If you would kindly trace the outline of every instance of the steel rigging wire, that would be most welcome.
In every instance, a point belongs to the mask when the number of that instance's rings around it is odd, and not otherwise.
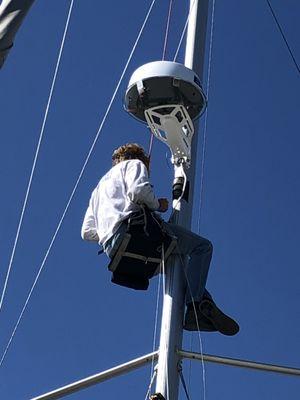
[[[162,245],[162,269],[163,291],[164,295],[166,294],[166,281],[165,276],[166,278],[165,258],[164,249],[164,245]],[[169,379],[168,362],[165,362],[166,383],[167,388],[166,399],[167,400],[172,400],[169,396]],[[165,343],[165,349],[166,355],[168,351],[167,342],[167,340]],[[166,299],[166,297],[164,296],[164,302]]]
[[[209,59],[208,62],[208,70],[206,90],[207,102],[207,109],[205,114],[204,123],[203,143],[202,152],[202,159],[201,168],[199,204],[197,230],[199,234],[200,231],[201,216],[203,201],[204,174],[205,164],[206,149],[207,129],[207,125],[209,105],[210,76],[211,74],[212,49],[213,41],[214,19],[215,5],[215,0],[213,2],[212,19],[210,37]],[[286,37],[273,8],[269,0],[266,0],[272,15],[284,41],[293,61],[297,70],[300,74],[300,69],[298,65],[295,57],[288,42]]]
[[[298,72],[300,73],[300,69],[297,62],[295,57],[289,44],[282,28],[277,17],[276,16],[275,12],[269,0],[266,0],[272,15],[279,30],[284,41],[292,59]]]
[[[201,335],[196,307],[189,280],[186,272],[186,268],[185,263],[181,254],[180,253],[180,248],[178,248],[178,252],[181,263],[182,268],[184,273],[187,285],[187,290],[188,290],[192,300],[193,309],[195,317],[197,328],[197,333],[199,341],[200,352],[202,369],[203,394],[203,400],[206,400],[206,374],[204,362],[203,351],[203,344],[202,340]]]
[[[180,39],[174,56],[173,61],[175,62],[177,60],[179,52],[180,49],[186,32],[188,25],[191,13],[195,5],[196,1],[197,0],[194,0],[191,6],[185,23]]]
[[[163,50],[162,60],[165,60],[166,56],[167,47],[169,35],[170,28],[171,14],[172,14],[173,0],[170,0],[169,5],[167,21],[166,26],[165,32],[165,36]]]
[[[207,77],[206,91],[207,103],[207,107],[204,119],[203,143],[202,149],[202,153],[200,183],[199,205],[198,212],[197,232],[200,233],[200,229],[201,215],[203,201],[204,179],[205,162],[206,156],[206,152],[207,130],[208,112],[209,106],[210,84],[211,71],[212,63],[213,36],[214,30],[215,5],[215,0],[213,0],[212,8],[211,21],[210,34],[209,49],[209,53]]]
[[[49,245],[33,283],[22,309],[18,319],[15,325],[9,340],[0,360],[0,367],[1,367],[17,330],[28,304],[45,264],[54,243],[59,232],[63,222],[74,196],[80,181],[82,177],[91,155],[94,149],[98,139],[116,96],[118,92],[119,88],[127,70],[136,48],[138,44],[145,27],[155,3],[156,3],[156,0],[153,0],[148,10],[139,32],[124,67],[118,82],[100,124],[95,137],[89,150],[76,182],[70,195],[64,210]]]
[[[200,196],[198,216],[198,234],[200,230],[200,222],[202,202],[203,192],[203,188],[205,163],[206,145],[207,127],[208,109],[208,105],[207,103],[207,110],[205,114],[204,125],[203,141],[202,154],[201,171],[200,186]],[[209,57],[208,64],[207,83],[206,94],[208,103],[209,97],[210,80],[211,70],[212,52],[213,36],[214,28],[215,6],[215,0],[213,0],[212,6],[211,19],[211,24],[209,44]],[[193,297],[192,299],[193,307],[197,325],[198,329],[198,334],[200,349],[202,369],[203,395],[204,400],[206,399],[206,375],[204,362],[203,355],[203,345],[197,317],[196,310]],[[191,12],[195,4],[195,0],[190,9],[180,40],[174,57],[174,61],[176,61],[188,24]],[[180,257],[184,271],[187,283],[188,289],[192,297],[190,286],[186,273],[182,257]],[[190,363],[189,376],[190,381],[191,369],[191,361]]]
[[[294,57],[292,56],[292,52],[291,55],[294,61],[299,72],[300,72],[299,69],[299,68],[296,62],[295,61]],[[2,366],[2,363],[3,359],[2,358],[0,366],[1,364]],[[287,43],[286,43],[287,45],[289,44]],[[3,300],[2,298],[1,301]],[[1,306],[0,308],[1,310]],[[73,1],[72,2],[73,4]],[[269,2],[268,3],[269,5]],[[69,207],[69,204],[68,205]]]
[[[161,279],[161,277],[163,272],[162,269],[162,264],[161,262],[159,275],[158,279],[157,292],[156,300],[155,319],[153,337],[152,352],[155,353],[157,335],[158,319],[159,308],[160,300]],[[150,381],[147,393],[145,399],[146,400],[147,400],[148,397],[150,393],[156,372],[154,365],[154,362],[155,356],[153,355],[151,363],[150,374]]]
[[[71,16],[73,8],[74,0],[71,0],[68,13],[63,35],[58,56],[54,73],[51,85],[47,103],[40,132],[38,141],[33,162],[25,196],[15,238],[14,243],[10,257],[9,263],[1,296],[0,303],[0,312],[1,312],[3,305],[4,298],[6,293],[8,282],[10,275],[14,259],[16,249],[22,225],[25,212],[27,205],[32,183],[32,182],[41,145],[47,120],[53,94],[56,82],[58,72],[60,65],[61,59],[68,30]]]
[[[170,0],[169,3],[168,13],[165,31],[164,40],[163,51],[162,56],[162,60],[165,60],[167,47],[169,35],[170,23],[172,11],[173,4],[173,0]],[[152,131],[150,129],[150,134],[149,147],[148,154],[150,160],[151,158],[152,151],[153,145],[154,135]]]

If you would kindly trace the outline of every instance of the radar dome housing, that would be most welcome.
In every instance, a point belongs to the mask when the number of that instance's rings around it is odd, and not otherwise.
[[[179,63],[168,61],[155,61],[144,65],[138,68],[132,75],[125,95],[124,104],[126,111],[142,122],[146,122],[145,111],[150,108],[158,106],[179,104],[185,107],[191,119],[193,120],[200,116],[206,106],[206,98],[201,85],[199,77],[190,69]]]

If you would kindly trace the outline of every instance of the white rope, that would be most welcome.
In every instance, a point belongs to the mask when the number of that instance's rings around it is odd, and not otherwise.
[[[179,255],[184,272],[189,292],[190,295],[192,300],[193,309],[196,321],[197,328],[197,332],[199,340],[200,348],[201,360],[203,375],[203,380],[204,396],[204,400],[205,400],[206,396],[206,391],[205,372],[205,368],[203,356],[203,346],[202,341],[199,324],[198,318],[195,305],[194,297],[193,297],[189,281],[186,273],[185,266],[184,262],[180,253],[179,251]]]
[[[158,280],[157,291],[156,301],[155,320],[154,328],[153,339],[152,351],[154,354],[154,352],[156,348],[157,328],[158,322],[158,318],[159,302],[160,298],[161,282],[162,266],[162,262],[160,266],[160,271]],[[151,363],[150,382],[150,388],[151,390],[153,376],[154,372],[154,355],[153,355]],[[146,397],[147,399],[148,394],[147,392]]]
[[[164,245],[162,245],[162,265],[163,283],[163,289],[164,299],[165,301],[166,289],[166,282],[165,275],[166,277],[165,262]],[[168,362],[165,363],[166,371],[166,376],[167,394],[167,399],[165,400],[170,400],[169,395],[169,383],[168,366]],[[166,354],[168,353],[167,342],[166,340],[166,349],[165,347]]]
[[[192,361],[190,358],[189,362],[189,366],[188,379],[188,389],[190,392],[191,382],[192,366]],[[194,332],[192,332],[190,336],[190,346],[189,346],[191,353],[193,350],[194,333]]]
[[[14,257],[24,216],[27,204],[32,182],[40,149],[43,137],[48,115],[53,93],[60,64],[62,54],[68,29],[73,7],[74,0],[71,0],[63,35],[58,56],[50,90],[42,124],[38,142],[37,145],[30,175],[27,187],[22,209],[13,246],[3,288],[1,296],[0,305],[0,312],[1,312],[6,291],[14,259]]]
[[[198,338],[199,340],[200,351],[201,359],[202,371],[203,391],[203,399],[206,400],[206,375],[204,362],[203,353],[203,346],[199,324],[198,318],[195,305],[194,297],[193,297],[191,289],[189,280],[186,273],[185,264],[180,253],[180,249],[178,247],[178,252],[186,279],[187,285],[192,301],[193,309],[196,321]]]
[[[202,369],[203,391],[203,396],[204,400],[206,399],[206,377],[204,361],[203,356],[203,345],[199,325],[195,304],[190,285],[185,269],[185,267],[181,255],[179,253],[184,272],[186,279],[189,292],[191,296],[198,332],[198,336],[200,349]],[[198,225],[198,233],[200,229],[200,222],[201,208],[203,189],[204,173],[205,157],[206,143],[207,123],[207,119],[208,111],[205,115],[204,130],[204,140],[202,158],[201,172],[200,189],[200,201]],[[211,25],[210,37],[209,54],[208,71],[207,84],[207,101],[209,97],[210,77],[211,70],[212,50],[213,34],[214,20],[215,4],[215,0],[213,0],[212,10]],[[181,45],[187,29],[190,16],[195,4],[195,0],[194,0],[188,14],[174,57],[173,61],[175,62],[177,59]],[[172,217],[174,213],[174,209],[173,208],[169,221]],[[182,199],[180,198],[178,202]],[[178,204],[176,202],[176,207]]]
[[[149,398],[151,391],[154,380],[157,374],[157,370],[155,369],[151,377],[150,378],[150,382],[145,398],[145,400],[149,399]]]
[[[99,127],[94,140],[87,155],[86,159],[81,170],[78,178],[75,184],[63,213],[55,231],[40,267],[32,286],[30,290],[21,312],[5,350],[0,361],[0,368],[2,364],[18,327],[22,318],[37,282],[50,252],[60,229],[66,214],[68,210],[78,186],[83,174],[90,157],[98,139],[111,108],[121,83],[126,72],[133,55],[144,29],[156,0],[153,0],[150,6],[136,40],[134,44],[117,85]]]
[[[186,279],[189,292],[191,296],[197,326],[200,349],[202,369],[203,391],[203,396],[204,400],[206,399],[206,385],[205,368],[203,356],[203,345],[196,310],[194,299],[192,295],[190,284],[186,273],[184,264],[181,256],[179,253],[183,268]],[[208,111],[205,115],[204,128],[204,133],[202,155],[201,173],[200,184],[200,200],[198,218],[198,233],[200,230],[200,225],[201,211],[203,191],[204,172],[205,160],[206,143],[207,125],[207,121]],[[209,56],[208,66],[207,89],[207,101],[209,97],[210,78],[211,68],[212,52],[213,34],[214,20],[215,4],[215,0],[213,0],[212,10],[211,25],[210,35]],[[195,4],[195,0],[194,1],[189,12],[182,34],[174,57],[174,61],[176,61],[188,24],[191,12]]]
[[[192,11],[196,2],[196,0],[194,0],[191,7],[190,8],[185,24],[180,38],[178,46],[173,59],[174,63],[176,61],[178,56],[181,45],[187,29],[190,17]]]
[[[205,114],[204,125],[203,141],[202,156],[201,166],[200,189],[200,197],[198,213],[198,224],[197,222],[198,234],[200,231],[200,227],[202,207],[202,203],[204,183],[204,175],[205,161],[206,149],[207,127],[208,114],[209,100],[210,79],[211,71],[212,51],[213,37],[214,19],[215,9],[215,0],[213,0],[212,10],[211,23],[210,35],[209,54],[208,68],[207,83],[207,94],[206,92],[207,100],[207,110]]]

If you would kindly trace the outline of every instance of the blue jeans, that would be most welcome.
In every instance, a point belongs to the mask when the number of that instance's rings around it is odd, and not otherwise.
[[[212,255],[213,248],[210,241],[178,225],[164,222],[164,228],[171,234],[177,236],[177,246],[173,253],[180,255],[183,262],[187,261],[185,268],[187,281],[186,300],[187,304],[192,302],[192,298],[195,302],[200,302],[203,297],[212,299],[210,294],[205,288],[209,268]],[[127,223],[123,223],[116,232],[103,246],[104,250],[108,257],[113,258],[114,255],[122,241],[127,228]]]
[[[164,226],[167,232],[171,233],[177,237],[177,245],[176,249],[173,253],[181,256],[182,262],[186,262],[186,265],[184,265],[187,282],[186,297],[186,304],[190,303],[193,301],[200,302],[203,297],[213,300],[211,296],[205,288],[206,283],[213,250],[213,247],[210,241],[178,225],[164,222]]]

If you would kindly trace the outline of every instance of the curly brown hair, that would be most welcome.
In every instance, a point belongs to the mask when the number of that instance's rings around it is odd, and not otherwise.
[[[132,159],[137,159],[143,162],[146,166],[149,171],[149,169],[150,159],[143,148],[139,144],[135,143],[128,143],[119,147],[113,152],[112,156],[113,166],[117,165],[119,162]]]

